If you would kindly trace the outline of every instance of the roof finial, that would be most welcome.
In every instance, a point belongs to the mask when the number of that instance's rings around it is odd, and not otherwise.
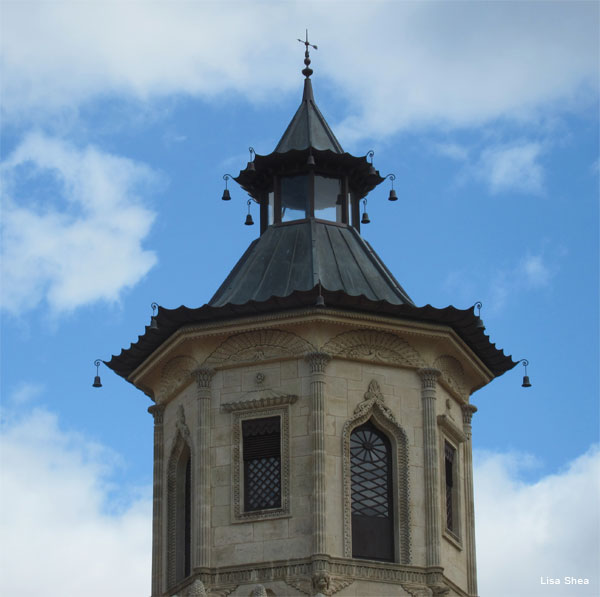
[[[306,78],[308,78],[313,74],[313,70],[309,66],[311,62],[309,55],[309,47],[313,47],[316,51],[318,48],[317,46],[309,43],[308,38],[308,30],[306,30],[306,37],[305,41],[298,38],[298,41],[305,44],[305,57],[304,61],[305,67],[302,71]]]

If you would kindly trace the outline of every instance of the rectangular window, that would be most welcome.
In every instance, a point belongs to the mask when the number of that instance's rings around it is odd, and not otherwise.
[[[266,418],[242,420],[242,442],[244,485],[244,508],[245,512],[277,508],[281,508],[281,418],[276,416]]]
[[[444,442],[445,482],[445,494],[446,526],[447,530],[458,536],[457,492],[457,465],[456,450],[448,441]]]

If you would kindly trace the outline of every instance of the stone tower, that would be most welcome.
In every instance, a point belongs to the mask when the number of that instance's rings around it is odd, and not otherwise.
[[[302,102],[275,150],[269,155],[257,155],[235,179],[260,207],[260,235],[247,250],[208,304],[198,308],[159,309],[155,320],[135,342],[107,364],[153,400],[154,448],[152,596],[386,596],[477,595],[471,448],[471,394],[516,364],[490,341],[473,309],[417,307],[360,233],[359,201],[384,180],[368,159],[345,153],[314,102],[307,42]]]

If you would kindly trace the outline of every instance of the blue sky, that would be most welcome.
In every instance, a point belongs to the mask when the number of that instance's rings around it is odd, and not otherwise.
[[[375,165],[382,173],[395,172],[399,202],[388,203],[385,183],[367,198],[371,222],[362,232],[417,304],[466,308],[479,299],[490,339],[516,359],[529,358],[533,388],[521,389],[521,366],[472,396],[479,410],[473,419],[475,456],[480,592],[484,596],[595,595],[600,591],[599,557],[598,200],[598,4],[593,2],[303,2],[207,3],[2,2],[2,456],[1,587],[6,594],[37,595],[41,586],[48,595],[114,594],[111,578],[122,578],[123,596],[149,593],[152,426],[148,398],[103,367],[101,391],[91,388],[95,358],[107,359],[141,335],[151,315],[150,304],[199,306],[206,303],[259,230],[244,226],[245,195],[233,184],[231,203],[220,202],[224,173],[236,174],[247,163],[250,145],[260,154],[271,153],[301,100],[303,47],[296,41],[307,26],[318,51],[312,53],[316,101],[345,150],[360,156],[373,148]],[[586,576],[591,584],[573,588],[540,586],[539,577]],[[23,580],[23,561],[36,560],[40,578]],[[60,551],[47,548],[58,540]]]

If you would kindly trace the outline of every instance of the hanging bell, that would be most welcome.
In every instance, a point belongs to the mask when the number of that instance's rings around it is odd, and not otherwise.
[[[231,198],[230,191],[226,188],[225,188],[223,193],[222,198],[223,201],[227,201],[231,200]]]
[[[522,385],[524,388],[532,387],[532,385],[530,382],[529,376],[528,375],[524,375]]]
[[[245,222],[243,223],[247,226],[250,226],[254,224],[253,219],[250,213],[249,212],[246,216]]]
[[[93,387],[98,388],[102,387],[101,378],[100,378],[98,369],[102,361],[99,359],[93,362],[97,369],[93,384],[92,385]]]
[[[370,222],[370,220],[367,212],[365,211],[362,216],[361,220],[361,224],[369,224]]]
[[[253,172],[255,172],[255,167],[254,162],[250,161],[252,162],[248,162],[247,165],[246,171]]]
[[[388,200],[391,201],[397,201],[398,199],[395,189],[392,188],[388,197]]]
[[[377,172],[372,163],[369,168],[369,175],[373,176],[377,174]]]
[[[476,319],[476,325],[477,329],[481,329],[481,330],[485,329],[485,325],[482,319],[478,316]]]
[[[307,165],[310,166],[315,166],[315,160],[313,155],[311,154],[309,154],[307,161]]]
[[[157,329],[159,328],[157,320],[157,317],[153,315],[152,317],[151,315],[151,323],[150,328],[153,329]]]

